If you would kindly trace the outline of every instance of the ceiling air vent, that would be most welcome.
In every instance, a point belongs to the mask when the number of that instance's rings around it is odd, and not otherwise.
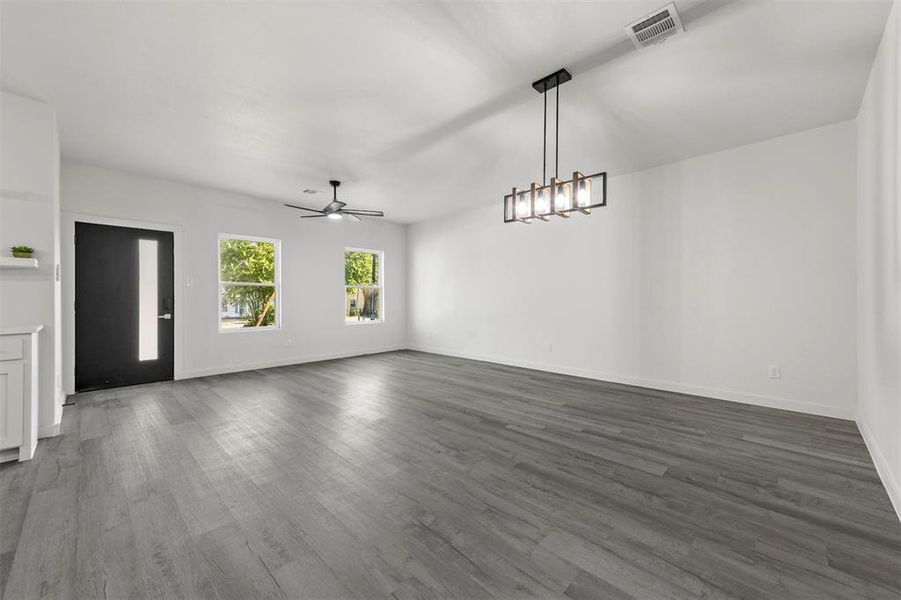
[[[671,3],[637,21],[626,26],[626,30],[636,46],[640,49],[659,44],[672,36],[684,31],[674,3]]]

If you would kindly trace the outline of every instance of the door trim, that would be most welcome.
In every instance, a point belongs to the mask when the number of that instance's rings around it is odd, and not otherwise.
[[[67,394],[75,394],[75,312],[74,308],[75,292],[75,222],[154,230],[173,233],[174,277],[174,312],[176,316],[174,327],[174,349],[173,380],[183,379],[183,358],[182,345],[184,325],[181,317],[184,313],[183,309],[185,305],[183,295],[186,287],[184,275],[181,249],[182,227],[178,225],[118,218],[77,212],[61,211],[61,266],[62,348],[63,385]]]

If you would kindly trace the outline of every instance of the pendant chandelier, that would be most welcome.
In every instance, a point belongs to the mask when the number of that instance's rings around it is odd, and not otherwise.
[[[592,208],[606,206],[606,188],[607,172],[601,172],[586,176],[576,170],[570,180],[560,180],[559,175],[559,104],[560,86],[573,78],[566,69],[562,69],[533,83],[532,87],[544,97],[543,146],[543,161],[542,184],[532,182],[528,189],[512,188],[512,193],[504,197],[504,223],[517,222],[530,223],[534,220],[548,221],[552,216],[567,218],[574,212],[590,214]],[[555,147],[555,175],[548,182],[547,176],[547,93],[556,88]]]

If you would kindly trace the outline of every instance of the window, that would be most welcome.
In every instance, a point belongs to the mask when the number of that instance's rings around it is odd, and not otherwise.
[[[138,239],[139,291],[138,295],[139,315],[139,346],[138,357],[139,361],[158,360],[158,332],[159,328],[158,313],[159,299],[158,276],[158,241],[149,239]]]
[[[280,241],[276,240],[221,234],[219,240],[219,331],[224,332],[277,329],[280,325]]]
[[[357,249],[345,249],[345,324],[379,323],[384,320],[383,278],[382,273],[383,254],[377,251]]]

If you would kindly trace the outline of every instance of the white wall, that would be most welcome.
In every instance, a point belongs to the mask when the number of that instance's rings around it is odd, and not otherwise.
[[[590,215],[527,225],[502,223],[501,195],[493,205],[450,218],[412,225],[408,232],[409,345],[413,348],[846,418],[854,417],[856,402],[855,262],[855,123],[846,122],[610,179],[607,206]],[[767,365],[782,365],[782,379],[768,379]]]
[[[0,270],[0,327],[43,324],[45,329],[39,334],[39,395],[38,418],[39,435],[43,437],[57,434],[62,412],[61,371],[59,349],[56,343],[60,334],[60,286],[55,277],[55,268],[59,259],[59,151],[54,109],[47,104],[4,92],[0,96],[0,253],[8,257],[11,245],[27,245],[33,247],[40,266],[37,270]]]
[[[188,377],[402,348],[405,343],[405,226],[370,219],[360,224],[298,219],[298,213],[275,202],[108,169],[64,162],[62,169],[63,246],[64,368],[67,390],[74,388],[74,314],[72,310],[74,270],[73,222],[89,215],[105,217],[100,220],[120,225],[118,219],[164,224],[176,228],[176,377]],[[217,258],[219,232],[281,239],[282,265],[282,329],[275,331],[218,333],[218,299]],[[384,250],[385,322],[380,324],[344,325],[344,284],[343,253],[345,246]]]
[[[858,118],[858,231],[859,425],[887,490],[901,518],[901,151],[901,116],[901,3],[896,0],[874,65]]]

